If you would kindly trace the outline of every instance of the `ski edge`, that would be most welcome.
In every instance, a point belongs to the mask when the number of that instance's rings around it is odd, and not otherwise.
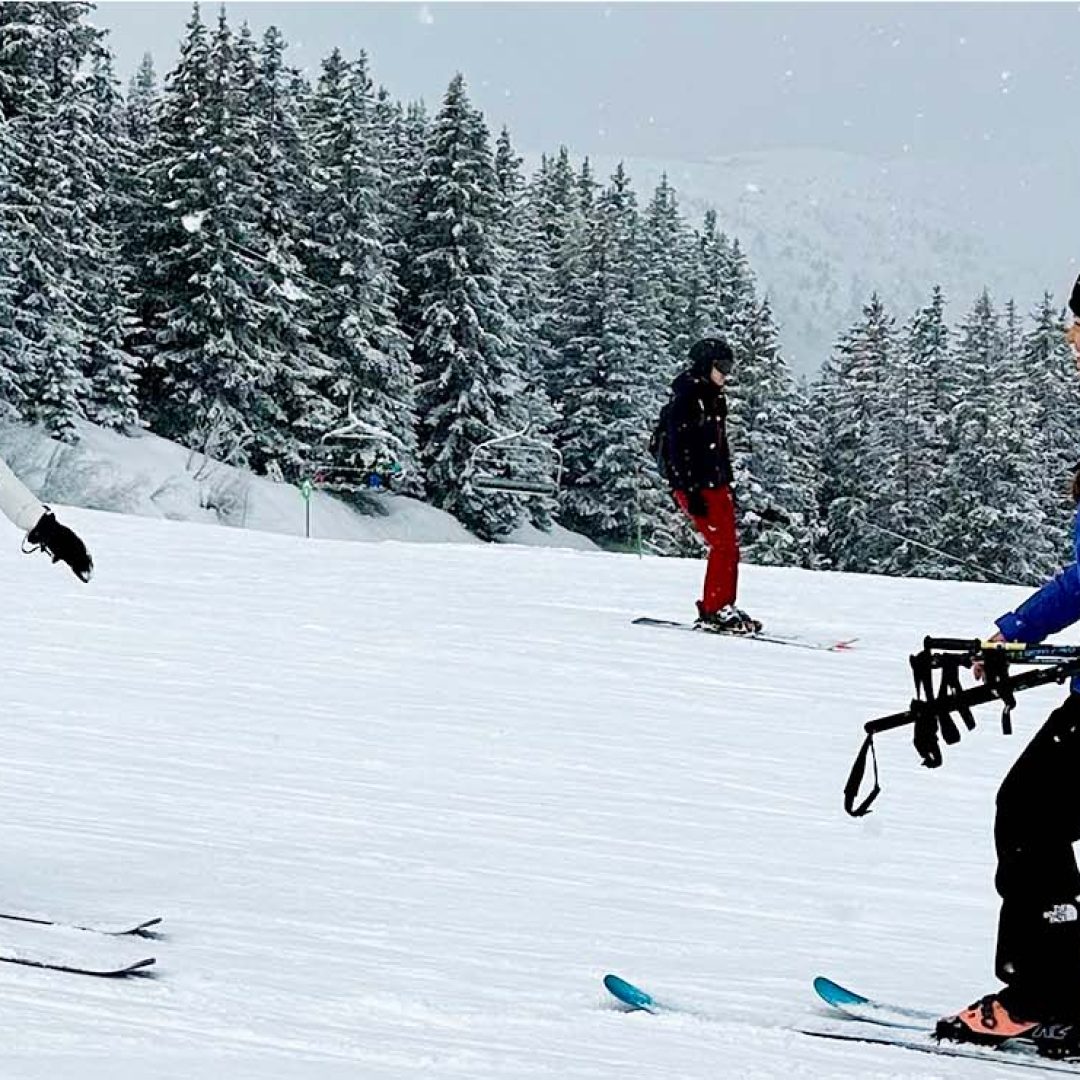
[[[852,1030],[823,1030],[805,1026],[792,1029],[800,1034],[815,1038],[844,1042],[853,1042],[913,1051],[939,1057],[958,1058],[999,1066],[1022,1068],[1038,1071],[1067,1073],[1075,1076],[1080,1075],[1080,1070],[1075,1066],[1030,1053],[1013,1050],[959,1043],[938,1043],[924,1028],[917,1032],[877,1024],[873,1021],[852,1020]]]
[[[42,917],[0,912],[0,920],[34,925],[64,927],[81,931],[115,937],[135,936],[144,937],[154,937],[155,929],[163,922],[163,917],[155,917],[122,929],[114,929],[101,926],[87,925]]]
[[[17,957],[0,955],[0,963],[6,963],[38,969],[85,975],[92,977],[117,979],[144,973],[145,969],[156,964],[156,957],[149,957],[115,968],[103,968],[81,967],[76,964],[67,964],[37,960],[30,957]]]
[[[631,624],[675,629],[702,634],[710,633],[717,637],[749,640],[826,652],[843,652],[852,650],[858,638],[843,639],[832,642],[819,642],[765,633],[741,634],[718,631],[704,631],[692,624],[678,621],[647,616],[641,616],[633,619]]]

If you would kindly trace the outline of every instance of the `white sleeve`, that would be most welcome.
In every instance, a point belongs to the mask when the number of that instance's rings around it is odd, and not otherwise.
[[[4,461],[0,459],[0,511],[18,528],[28,532],[36,524],[44,512],[44,506],[22,482]]]

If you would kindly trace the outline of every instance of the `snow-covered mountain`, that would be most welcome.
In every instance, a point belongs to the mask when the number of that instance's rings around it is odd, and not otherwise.
[[[98,572],[88,586],[40,555],[22,556],[14,529],[2,534],[4,698],[0,909],[111,922],[162,914],[164,937],[143,945],[157,960],[155,977],[117,983],[0,964],[2,1075],[27,1080],[345,1080],[588,1080],[732,1078],[841,1080],[987,1077],[986,1063],[942,1062],[900,1050],[809,1040],[790,1029],[815,1013],[809,982],[819,972],[910,1004],[950,1010],[991,988],[995,913],[991,824],[995,784],[1060,690],[1024,694],[1008,739],[988,714],[934,773],[921,768],[904,732],[880,740],[885,795],[872,817],[855,823],[841,812],[841,788],[865,719],[909,700],[908,654],[926,632],[977,634],[1023,590],[746,567],[740,600],[775,631],[860,638],[851,653],[819,653],[633,627],[633,614],[686,615],[700,585],[701,563],[598,553],[462,543],[349,543],[57,507],[91,546]],[[693,1006],[701,1015],[625,1015],[611,1009],[599,981],[610,970]]]
[[[939,163],[905,159],[882,161],[845,153],[806,149],[746,153],[694,162],[627,159],[626,166],[644,200],[665,171],[679,194],[682,207],[695,224],[710,205],[717,211],[721,228],[740,239],[778,315],[784,349],[797,371],[809,373],[817,369],[838,335],[855,320],[873,290],[879,290],[892,312],[902,319],[927,300],[933,284],[942,284],[954,319],[966,311],[985,286],[1000,304],[1012,297],[1025,314],[1048,288],[1065,300],[1075,272],[1077,254],[1070,226],[1076,215],[1075,180],[1035,164],[967,170]],[[595,159],[597,176],[609,176],[618,160]]]

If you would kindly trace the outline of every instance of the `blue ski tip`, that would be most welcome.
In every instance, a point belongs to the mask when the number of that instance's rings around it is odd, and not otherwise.
[[[656,1008],[656,1004],[651,995],[613,974],[609,974],[604,977],[604,986],[619,1001],[633,1009],[652,1011]]]
[[[831,1005],[839,1006],[848,1005],[861,1005],[870,1003],[868,999],[841,986],[832,980],[822,976],[817,976],[814,980],[813,985],[816,992],[824,1001]]]

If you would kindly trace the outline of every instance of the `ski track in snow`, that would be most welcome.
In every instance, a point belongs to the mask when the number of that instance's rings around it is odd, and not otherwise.
[[[890,1048],[820,1043],[787,1030],[817,1013],[809,982],[818,972],[889,999],[946,1010],[993,988],[992,805],[997,782],[1062,690],[1025,693],[1011,740],[1001,737],[991,708],[935,773],[921,768],[905,731],[878,738],[885,791],[874,814],[858,823],[842,814],[841,790],[867,718],[904,707],[911,694],[907,657],[926,633],[979,635],[1026,590],[744,567],[741,602],[779,633],[860,638],[854,652],[828,654],[632,627],[632,616],[686,617],[699,587],[702,563],[533,548],[317,541],[73,510],[64,513],[93,550],[98,573],[88,587],[40,557],[22,557],[13,532],[0,548],[6,611],[0,634],[6,669],[0,760],[2,909],[112,923],[163,915],[162,938],[135,947],[158,960],[153,977],[113,982],[0,965],[0,1074],[20,1078],[455,1078],[482,1080],[758,1078],[991,1077],[982,1062],[937,1061]],[[599,980],[609,970],[696,1011],[695,1015],[631,1016],[613,1008]]]

